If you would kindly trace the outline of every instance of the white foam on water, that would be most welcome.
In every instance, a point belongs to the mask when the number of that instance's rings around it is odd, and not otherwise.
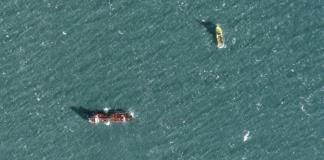
[[[37,101],[39,102],[41,99],[41,95],[35,92],[34,94],[36,98]]]
[[[225,7],[226,5],[225,1],[222,5],[222,7]]]
[[[103,109],[106,114],[110,109],[111,108],[106,107]]]
[[[324,86],[322,86],[320,90],[322,92],[324,92]]]
[[[109,122],[108,120],[105,124],[104,122],[105,125],[110,126],[111,124],[110,120]]]
[[[74,130],[73,130],[67,126],[65,125],[63,128],[69,132],[72,132],[73,134]]]
[[[135,112],[133,109],[129,109],[129,111],[130,115],[134,118],[137,117],[137,113],[136,115]]]
[[[109,9],[109,14],[112,15],[112,11],[116,10],[115,9],[113,6],[113,3],[112,5],[111,0],[108,1]]]
[[[119,30],[118,29],[118,33],[121,35],[124,35],[124,32],[123,32]]]
[[[258,103],[256,103],[257,108],[258,112],[262,107],[262,105],[259,101]]]
[[[236,44],[236,40],[235,36],[232,40],[232,43],[233,45]]]
[[[228,45],[224,44],[224,47],[221,48],[227,48],[227,46]]]
[[[246,130],[244,131],[243,142],[245,142],[251,139],[250,133],[251,132]]]
[[[302,103],[300,108],[302,111],[303,112],[308,116],[311,116],[306,110],[304,105]]]
[[[28,148],[26,144],[24,144],[23,147],[24,150],[27,150]]]
[[[182,1],[178,1],[178,8],[180,11],[184,11],[188,5],[186,2]]]

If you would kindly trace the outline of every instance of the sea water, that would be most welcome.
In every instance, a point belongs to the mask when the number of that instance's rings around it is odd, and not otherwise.
[[[0,160],[51,160],[56,159],[91,160],[163,160],[167,159],[190,160],[204,160],[208,159],[227,160],[272,160],[276,159],[309,160],[324,160],[324,44],[324,0],[263,0],[259,1],[237,0],[144,0],[140,1],[118,0],[76,0],[72,1],[56,0],[29,1],[17,0],[2,0],[0,4],[0,148]],[[92,125],[71,110],[71,107],[81,107],[89,109],[120,108],[133,111],[136,119],[128,124]],[[224,32],[226,48],[218,49],[213,36],[206,25],[202,25],[202,21],[215,25],[219,23]]]

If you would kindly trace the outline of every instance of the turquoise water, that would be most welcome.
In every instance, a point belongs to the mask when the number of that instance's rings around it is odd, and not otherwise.
[[[99,159],[126,160],[161,159],[198,160],[208,159],[231,160],[272,160],[276,159],[311,160],[324,159],[324,131],[323,126],[324,106],[324,2],[319,0],[254,1],[240,0],[217,1],[207,0],[176,0],[172,1],[146,0],[141,1],[117,0],[70,1],[56,0],[31,1],[15,0],[5,0],[0,2],[0,112],[0,159],[33,159],[37,160],[68,159],[76,160]],[[132,123],[94,126],[85,121],[69,108],[74,106],[79,106],[90,109],[100,109],[105,107],[126,109],[134,112],[136,117]],[[214,24],[219,23],[224,31],[226,48],[218,49],[215,45],[213,37],[205,26],[200,24],[202,20]]]

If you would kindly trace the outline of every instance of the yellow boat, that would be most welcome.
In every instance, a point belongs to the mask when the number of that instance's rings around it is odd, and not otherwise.
[[[225,45],[224,42],[223,32],[219,24],[217,24],[215,30],[216,35],[214,36],[216,36],[217,46],[219,48],[224,48]]]

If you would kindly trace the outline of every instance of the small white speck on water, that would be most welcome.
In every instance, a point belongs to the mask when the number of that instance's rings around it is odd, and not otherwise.
[[[161,39],[160,44],[166,44],[166,41],[162,40]]]
[[[64,30],[62,33],[63,35],[67,35],[67,34]]]
[[[302,111],[303,112],[308,116],[310,116],[309,112],[308,114],[307,112],[304,105],[302,103],[300,108]]]
[[[322,92],[324,92],[324,86],[321,86],[323,87],[319,90]]]
[[[244,131],[243,142],[245,142],[251,139],[250,133],[251,132],[246,130]]]
[[[233,46],[236,42],[236,40],[235,36],[232,40],[232,41]]]
[[[37,101],[39,102],[41,100],[41,96],[37,93],[34,93],[35,96]]]
[[[123,32],[119,30],[118,29],[118,33],[121,35],[125,34],[123,33],[125,32]]]
[[[259,101],[258,103],[256,103],[257,108],[258,112],[262,107],[262,105]]]
[[[263,78],[267,76],[267,74],[262,74],[264,73],[260,74],[260,77]]]
[[[6,35],[6,38],[9,38],[9,35]]]

